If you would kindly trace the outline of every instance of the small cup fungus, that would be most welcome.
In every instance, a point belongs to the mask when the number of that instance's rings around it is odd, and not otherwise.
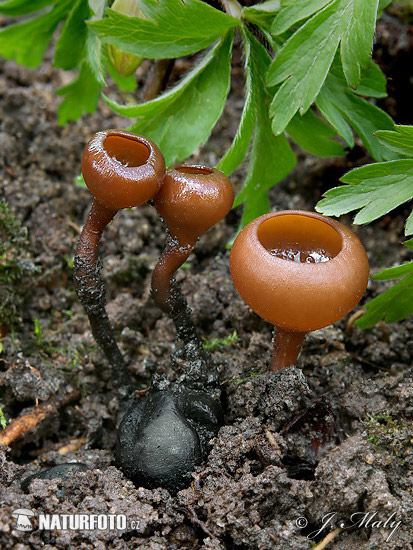
[[[117,345],[105,308],[105,288],[100,276],[100,264],[98,260],[98,246],[103,231],[119,209],[140,205],[152,198],[159,189],[163,181],[165,170],[163,155],[155,144],[143,137],[121,130],[108,130],[94,135],[85,148],[82,159],[82,172],[86,183],[94,198],[91,209],[78,241],[74,264],[74,280],[78,296],[88,316],[94,337],[113,367],[117,386],[125,388],[131,385],[129,380],[121,353]]]
[[[270,369],[275,371],[295,363],[306,333],[330,325],[343,317],[355,307],[360,300],[367,286],[369,266],[365,249],[356,235],[348,228],[337,221],[312,212],[291,210],[270,213],[253,220],[240,233],[234,243],[230,258],[230,269],[234,284],[243,300],[262,318],[275,326],[274,348]]]
[[[195,338],[195,332],[189,318],[189,312],[184,298],[177,287],[174,278],[176,270],[186,261],[193,249],[199,237],[207,231],[227,214],[231,208],[234,199],[233,188],[228,178],[219,170],[197,165],[182,165],[167,170],[164,182],[160,190],[154,197],[154,204],[160,216],[164,221],[168,229],[167,243],[164,251],[154,270],[152,277],[152,293],[155,301],[160,308],[172,318],[175,324],[178,336],[187,341]]]

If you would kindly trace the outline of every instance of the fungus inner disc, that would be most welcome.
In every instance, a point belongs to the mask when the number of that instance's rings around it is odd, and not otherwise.
[[[110,135],[104,139],[104,146],[109,156],[113,158],[125,167],[135,167],[143,165],[146,163],[150,155],[149,148],[143,143],[134,138],[121,135]]]
[[[342,247],[342,237],[338,231],[328,223],[322,219],[304,214],[293,214],[277,215],[262,222],[257,231],[258,238],[263,247],[273,256],[286,260],[299,263],[321,263],[326,262],[335,257],[340,251]]]

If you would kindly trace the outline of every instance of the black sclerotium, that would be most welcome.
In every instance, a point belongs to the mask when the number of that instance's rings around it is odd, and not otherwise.
[[[117,463],[127,476],[138,485],[153,487],[161,486],[173,491],[178,490],[189,484],[194,467],[200,463],[208,451],[210,439],[216,434],[223,421],[223,415],[221,406],[211,393],[182,385],[174,384],[165,389],[156,389],[144,398],[133,404],[124,417],[119,428],[116,455]]]

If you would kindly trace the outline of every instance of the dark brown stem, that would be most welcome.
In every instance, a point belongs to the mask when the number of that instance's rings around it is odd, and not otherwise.
[[[306,333],[293,331],[276,326],[273,339],[273,354],[270,366],[270,371],[278,371],[288,366],[295,365],[303,343]]]
[[[106,311],[105,286],[100,276],[101,264],[99,257],[99,244],[103,230],[113,218],[117,211],[109,208],[94,199],[89,214],[78,241],[74,263],[74,281],[78,297],[88,316],[93,336],[114,369],[114,384],[123,396],[129,394],[132,388],[132,384],[121,353],[118,346]]]
[[[197,339],[195,328],[190,317],[190,310],[187,305],[186,299],[182,294],[174,276],[176,272],[188,258],[192,251],[195,243],[180,244],[177,240],[174,240],[168,233],[166,246],[163,253],[154,269],[152,276],[152,293],[154,300],[158,307],[172,319],[175,325],[178,337],[186,343]]]
[[[156,61],[151,70],[143,91],[143,101],[149,101],[157,97],[166,87],[174,65],[174,59],[162,59],[157,61]]]

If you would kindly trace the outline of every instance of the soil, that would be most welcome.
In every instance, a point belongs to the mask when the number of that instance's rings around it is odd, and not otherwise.
[[[48,63],[34,72],[0,60],[0,197],[6,200],[29,234],[29,258],[38,269],[20,284],[21,324],[3,339],[0,360],[0,402],[7,419],[12,420],[59,396],[59,403],[35,430],[0,451],[0,549],[122,549],[169,550],[277,549],[307,550],[332,532],[334,537],[327,547],[336,550],[406,550],[412,548],[413,414],[413,319],[364,331],[355,327],[349,317],[331,326],[308,335],[297,365],[273,374],[266,369],[271,349],[271,328],[244,305],[231,283],[225,246],[236,228],[240,214],[237,209],[201,239],[187,266],[177,274],[198,330],[209,341],[237,332],[238,340],[210,351],[219,366],[225,423],[211,443],[210,455],[192,474],[192,483],[175,494],[165,489],[136,487],[115,465],[114,452],[120,404],[111,381],[112,372],[93,341],[86,317],[75,295],[71,271],[74,247],[91,200],[88,191],[73,184],[80,171],[81,150],[94,131],[127,125],[101,104],[96,113],[63,128],[56,125],[57,99],[53,93],[66,77]],[[178,346],[172,323],[154,306],[149,291],[151,272],[163,248],[165,233],[152,206],[145,206],[119,212],[105,232],[101,248],[107,292],[108,311],[136,388],[144,394],[155,371],[173,381],[176,376],[169,359]],[[298,208],[312,210],[324,190],[336,185],[339,175],[370,160],[360,145],[342,159],[318,159],[299,151],[299,164],[289,178],[271,191],[271,209]],[[413,27],[393,15],[386,15],[377,29],[376,58],[392,78],[391,95],[383,104],[400,123],[411,123],[412,66],[399,58],[411,59]],[[13,512],[23,508],[47,514],[60,513],[124,514],[136,523],[125,530],[61,530],[24,532],[17,530]],[[400,246],[407,209],[401,208],[370,226],[354,228],[366,246],[373,271],[407,260],[409,251]],[[208,144],[190,159],[213,166],[230,142],[243,104],[239,65],[235,65],[230,101]],[[70,469],[70,475],[30,480],[22,490],[21,482],[29,475],[66,462],[81,462],[89,468]],[[392,283],[371,281],[362,304]],[[245,173],[241,168],[231,180],[238,187]],[[340,220],[351,225],[350,215]]]

